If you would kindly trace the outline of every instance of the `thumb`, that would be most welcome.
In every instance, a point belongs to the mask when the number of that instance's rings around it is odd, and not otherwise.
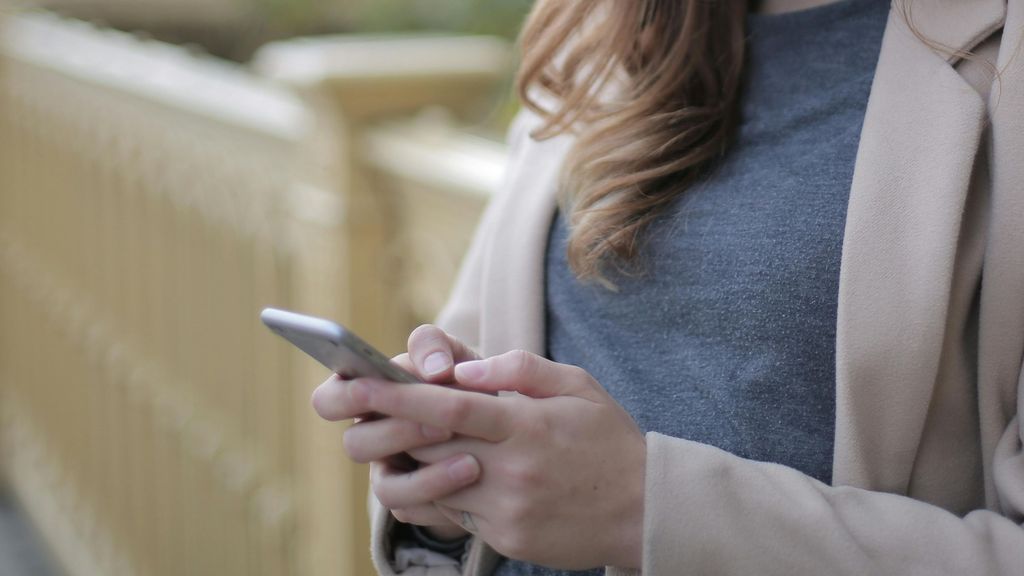
[[[576,396],[589,398],[594,396],[596,381],[582,369],[574,366],[553,362],[535,354],[520,350],[517,350],[483,360],[464,362],[455,366],[454,375],[457,383],[464,388],[485,392],[514,391],[535,398],[547,398],[557,396]]]
[[[442,383],[450,381],[452,367],[455,363],[480,358],[466,345],[440,328],[432,325],[422,325],[411,333],[408,340],[408,353],[416,372],[427,382]]]

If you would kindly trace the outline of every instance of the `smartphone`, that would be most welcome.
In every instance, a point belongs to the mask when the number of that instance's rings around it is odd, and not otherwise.
[[[400,367],[345,327],[329,320],[273,308],[265,308],[261,314],[261,321],[275,333],[284,338],[344,379],[352,379],[358,377],[370,377],[405,383],[419,383],[420,379]]]

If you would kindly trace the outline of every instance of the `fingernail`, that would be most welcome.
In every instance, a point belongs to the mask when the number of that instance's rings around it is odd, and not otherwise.
[[[471,361],[462,363],[456,366],[456,380],[466,382],[473,382],[482,379],[486,371],[486,361],[481,360],[479,361]]]
[[[442,373],[450,367],[450,359],[447,353],[439,351],[431,354],[424,360],[424,369],[427,375],[434,375]]]
[[[475,458],[469,455],[465,455],[448,465],[447,471],[451,479],[457,482],[464,483],[473,480],[479,473],[479,466]]]
[[[432,440],[443,440],[449,438],[449,431],[444,429],[424,424],[420,426],[422,435],[426,438]]]

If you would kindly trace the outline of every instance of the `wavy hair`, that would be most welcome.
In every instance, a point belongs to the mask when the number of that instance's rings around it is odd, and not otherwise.
[[[531,135],[539,140],[570,132],[577,137],[565,160],[560,204],[569,221],[568,261],[578,279],[594,279],[614,289],[603,273],[609,263],[622,272],[635,272],[645,228],[705,173],[726,150],[739,120],[738,105],[745,46],[745,18],[752,0],[537,0],[520,36],[522,62],[516,81],[520,101],[543,118],[543,124]],[[932,40],[913,24],[911,0],[892,0],[893,7],[920,41],[944,56],[978,61],[1000,83],[1002,70],[968,50],[957,50]],[[1024,43],[1016,47],[1013,58],[1017,57]]]
[[[604,273],[609,263],[622,272],[634,268],[645,228],[724,154],[738,120],[738,101],[743,67],[747,2],[736,0],[537,0],[520,36],[522,59],[516,87],[523,104],[545,120],[532,137],[543,139],[570,132],[577,137],[565,161],[560,205],[569,222],[568,260],[576,277],[606,282]]]

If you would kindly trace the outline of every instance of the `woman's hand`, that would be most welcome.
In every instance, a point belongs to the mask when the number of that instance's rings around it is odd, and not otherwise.
[[[414,449],[445,441],[453,436],[450,431],[413,421],[396,418],[373,418],[359,420],[372,412],[352,402],[349,392],[350,383],[333,375],[313,392],[312,401],[314,408],[321,417],[333,421],[352,419],[358,420],[344,432],[344,446],[350,457],[357,462],[370,464],[372,484],[376,485],[382,476],[416,483],[416,490],[404,494],[402,499],[391,502],[392,514],[400,521],[427,527],[435,537],[443,539],[455,538],[466,534],[465,529],[450,521],[432,502],[474,482],[481,472],[475,457],[463,454],[454,454],[417,469],[405,454]],[[437,384],[452,383],[455,363],[479,358],[471,349],[435,326],[425,325],[413,330],[408,341],[408,353],[396,357],[394,361],[424,381]]]
[[[642,434],[628,414],[583,369],[551,362],[526,352],[513,352],[485,360],[457,364],[453,374],[460,387],[480,392],[515,391],[522,395],[495,396],[441,386],[397,384],[369,379],[354,380],[347,391],[354,409],[391,415],[396,421],[414,422],[459,434],[451,440],[415,449],[410,453],[429,468],[452,465],[453,459],[469,453],[479,462],[482,472],[477,483],[461,490],[451,477],[382,473],[374,478],[373,489],[384,506],[401,509],[424,494],[449,493],[435,501],[449,519],[462,523],[506,556],[556,567],[574,569],[608,565],[639,568],[641,556],[646,445]]]

